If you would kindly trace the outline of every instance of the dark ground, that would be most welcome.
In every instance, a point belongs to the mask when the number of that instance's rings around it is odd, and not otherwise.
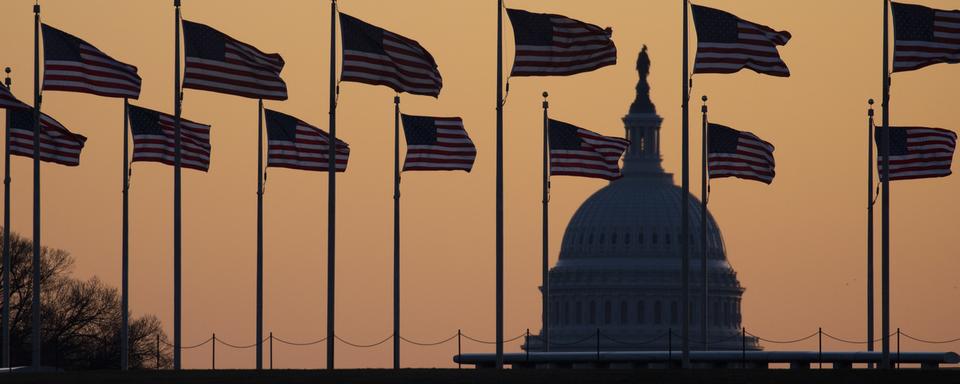
[[[7,384],[35,383],[52,384],[66,383],[87,384],[137,383],[142,384],[205,384],[209,383],[240,384],[278,383],[286,384],[311,383],[387,384],[398,383],[432,384],[437,383],[552,383],[575,383],[579,384],[600,383],[775,383],[780,384],[803,383],[842,383],[846,384],[867,383],[906,383],[915,384],[938,383],[960,383],[960,369],[945,369],[928,371],[914,370],[902,370],[885,372],[860,370],[849,371],[817,370],[801,371],[779,370],[695,370],[691,371],[671,370],[500,370],[408,369],[399,370],[339,370],[332,372],[313,370],[279,370],[258,372],[234,370],[207,371],[195,370],[177,372],[169,371],[138,371],[125,373],[114,371],[0,374],[0,383]]]

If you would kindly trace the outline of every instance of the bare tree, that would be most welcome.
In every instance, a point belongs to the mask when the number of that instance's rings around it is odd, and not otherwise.
[[[70,277],[74,259],[64,250],[41,247],[42,354],[42,365],[74,370],[119,368],[120,350],[121,307],[118,289],[106,285],[96,277],[85,281]],[[11,364],[16,365],[29,365],[31,356],[31,334],[32,244],[30,240],[13,233],[11,237],[11,341]],[[170,362],[170,350],[160,322],[153,314],[130,319],[130,368],[166,368]],[[157,344],[158,336],[161,344],[158,352]]]

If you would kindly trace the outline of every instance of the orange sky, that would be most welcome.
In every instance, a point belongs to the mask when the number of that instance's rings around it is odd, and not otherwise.
[[[772,186],[729,179],[713,182],[710,208],[724,231],[728,255],[744,287],[744,324],[750,332],[775,340],[804,336],[820,327],[837,336],[864,339],[866,99],[880,97],[881,1],[700,0],[696,3],[716,7],[793,34],[793,40],[779,50],[794,76],[784,79],[745,72],[733,75],[697,75],[694,80],[691,126],[698,127],[699,96],[709,94],[712,120],[756,133],[776,145],[777,177]],[[460,329],[476,338],[494,338],[495,1],[342,0],[340,10],[418,41],[435,55],[446,85],[439,99],[403,95],[404,113],[461,116],[479,151],[473,173],[405,173],[403,180],[403,335],[422,342],[443,339]],[[679,173],[681,17],[678,1],[509,0],[508,7],[562,14],[613,29],[620,65],[570,77],[513,79],[505,113],[506,337],[539,329],[541,91],[551,92],[551,116],[609,135],[623,135],[622,118],[634,96],[636,54],[644,43],[650,47],[652,97],[664,119],[662,149],[666,170]],[[254,340],[256,193],[256,100],[186,89],[183,117],[213,125],[211,172],[184,171],[183,285],[184,344],[191,345],[213,333],[233,344],[250,344]],[[392,89],[343,82],[338,113],[338,136],[352,146],[349,172],[338,177],[337,334],[358,344],[376,342],[391,333],[392,267]],[[75,93],[47,92],[42,110],[89,139],[79,168],[43,165],[43,238],[45,245],[66,249],[75,255],[77,276],[96,276],[119,287],[122,100]],[[951,241],[959,230],[960,207],[947,203],[960,192],[960,178],[894,182],[892,201],[893,325],[923,338],[942,339],[957,337],[960,260]],[[265,197],[265,330],[292,341],[314,340],[325,334],[326,262],[326,174],[270,168]],[[208,24],[238,39],[283,56],[290,100],[265,104],[327,129],[329,2],[323,1],[183,0],[183,18]],[[172,113],[173,1],[43,0],[43,21],[89,41],[117,59],[139,66],[144,82],[139,105]],[[172,331],[172,168],[156,163],[134,164],[131,192],[131,307],[135,314],[155,313]],[[960,131],[955,94],[960,87],[960,66],[939,65],[893,76],[891,124],[936,126]],[[1,65],[13,67],[13,92],[26,102],[32,100],[32,0],[5,0],[0,7],[0,36],[5,36]],[[567,221],[581,202],[605,182],[559,176],[553,180],[550,235],[553,262]],[[30,236],[32,195],[31,160],[17,157],[13,161],[13,230]],[[392,361],[389,345],[361,350],[339,344],[337,367],[385,367]],[[274,346],[275,367],[323,367],[324,346]],[[403,365],[451,367],[456,344],[428,348],[404,345]],[[252,367],[254,350],[218,349],[218,367]],[[209,367],[209,348],[184,351],[185,368]],[[505,68],[512,64],[512,34],[505,17]],[[957,1],[924,0],[925,6],[959,8]],[[699,180],[699,155],[693,150],[691,181]],[[464,342],[466,351],[492,351],[490,347]],[[851,349],[856,346],[827,343],[826,349]],[[693,130],[691,147],[700,148],[698,130]],[[815,340],[792,348],[816,348]],[[903,348],[922,347],[904,340]]]

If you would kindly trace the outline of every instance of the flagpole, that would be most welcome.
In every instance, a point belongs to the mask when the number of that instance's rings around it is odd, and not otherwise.
[[[541,285],[542,297],[542,330],[544,346],[544,351],[549,351],[549,293],[549,277],[548,273],[549,259],[549,244],[548,240],[549,234],[549,192],[550,188],[549,131],[549,122],[548,113],[549,103],[547,99],[549,93],[544,91],[542,95],[544,99],[543,104],[543,158],[542,163],[543,167],[542,174],[542,242],[542,281]]]
[[[3,257],[2,286],[3,296],[2,319],[2,361],[3,367],[10,368],[10,285],[10,270],[11,266],[10,241],[10,217],[11,200],[10,193],[11,180],[10,171],[10,143],[9,139],[10,121],[11,115],[9,109],[5,109],[5,121],[4,150],[5,161],[4,164],[4,200],[3,245]],[[11,90],[10,66],[5,68],[6,75],[5,84],[8,90]]]
[[[122,273],[121,296],[121,315],[122,321],[120,354],[121,352],[121,369],[125,371],[128,370],[129,364],[129,204],[129,162],[128,158],[129,154],[129,141],[128,124],[129,99],[124,97],[123,126],[123,148],[122,203],[122,246],[121,255]]]
[[[394,267],[394,287],[393,342],[393,369],[400,369],[400,255],[400,178],[399,155],[399,131],[400,97],[398,93],[394,98],[395,108],[394,156],[394,218],[394,253],[393,257]]]
[[[258,167],[257,176],[258,180],[257,195],[257,270],[256,282],[257,294],[256,333],[256,369],[261,371],[263,360],[263,264],[263,196],[264,192],[263,177],[263,99],[258,99]]]
[[[40,125],[41,105],[39,57],[40,5],[35,3],[33,10],[35,14],[34,27],[35,31],[34,50],[34,106],[33,121],[34,125],[33,150],[34,179],[33,234],[32,287],[32,366],[35,371],[39,371],[41,367],[41,348],[42,344],[41,335],[41,259],[40,186],[40,137],[42,130]]]
[[[496,238],[495,242],[496,254],[495,266],[496,272],[496,292],[495,296],[496,306],[496,335],[495,339],[496,345],[496,360],[495,365],[496,369],[503,369],[503,267],[503,214],[503,118],[503,96],[502,89],[503,83],[502,24],[502,14],[503,0],[498,0],[497,37],[497,94],[496,117],[496,194]]]
[[[682,0],[682,6],[683,14],[682,73],[682,177],[681,208],[681,238],[682,256],[681,277],[682,285],[682,331],[683,335],[682,344],[682,358],[681,365],[685,368],[689,366],[689,307],[690,301],[689,278],[690,241],[689,230],[689,159],[689,118],[688,113],[689,107],[688,40],[688,0]]]
[[[707,225],[707,217],[708,213],[707,208],[709,196],[708,155],[708,119],[707,115],[708,109],[707,104],[708,98],[705,94],[702,98],[703,103],[702,108],[702,156],[701,179],[701,265],[703,294],[702,301],[701,326],[701,333],[703,340],[703,351],[709,350],[708,327],[708,307],[709,299],[707,243],[707,234],[708,230]]]
[[[335,249],[336,167],[336,148],[337,144],[336,131],[336,99],[337,95],[336,74],[336,27],[337,5],[336,0],[331,0],[330,51],[329,108],[329,119],[330,139],[328,143],[328,247],[327,314],[326,353],[326,369],[334,369],[335,336]]]
[[[866,304],[867,308],[867,351],[874,351],[874,240],[874,195],[873,170],[875,166],[873,150],[874,145],[874,125],[873,120],[874,112],[873,108],[874,100],[870,98],[868,102],[870,106],[868,110],[868,138],[867,142],[868,146],[867,199],[867,274],[866,282],[867,288]],[[872,362],[868,368],[873,368]]]
[[[181,370],[181,314],[181,247],[182,243],[181,232],[181,124],[182,94],[180,88],[180,21],[181,15],[180,10],[181,0],[174,0],[175,12],[175,65],[174,104],[175,116],[174,120],[175,132],[174,194],[174,302],[174,330],[173,363],[175,370]]]
[[[890,196],[889,173],[889,152],[890,146],[889,117],[890,85],[889,62],[889,39],[888,34],[889,0],[883,0],[883,79],[882,122],[883,128],[880,153],[883,156],[881,174],[883,192],[882,196],[881,243],[881,298],[882,314],[881,318],[882,326],[882,352],[881,367],[885,369],[891,368],[890,359],[890,343],[889,339],[890,331],[890,281],[889,277],[890,271],[890,219],[889,204]]]

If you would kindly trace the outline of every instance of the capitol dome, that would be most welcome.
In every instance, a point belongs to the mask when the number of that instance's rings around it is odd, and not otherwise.
[[[596,350],[598,330],[602,350],[656,350],[679,349],[682,335],[681,240],[681,204],[688,204],[690,215],[690,324],[691,350],[702,350],[704,337],[701,327],[704,285],[701,264],[701,208],[699,199],[691,195],[683,196],[681,188],[673,183],[673,176],[662,169],[660,147],[660,125],[662,121],[649,97],[648,75],[650,63],[645,46],[636,63],[640,78],[636,87],[637,96],[623,120],[630,145],[623,162],[623,176],[596,192],[581,205],[569,222],[562,240],[558,263],[550,270],[548,280],[549,296],[548,317],[551,351]],[[708,288],[708,338],[711,350],[741,349],[741,297],[744,291],[727,259],[721,232],[713,217],[708,213],[706,229]],[[543,351],[542,329],[539,337],[532,338],[524,348],[533,351]],[[749,336],[746,349],[759,349],[757,341]]]

